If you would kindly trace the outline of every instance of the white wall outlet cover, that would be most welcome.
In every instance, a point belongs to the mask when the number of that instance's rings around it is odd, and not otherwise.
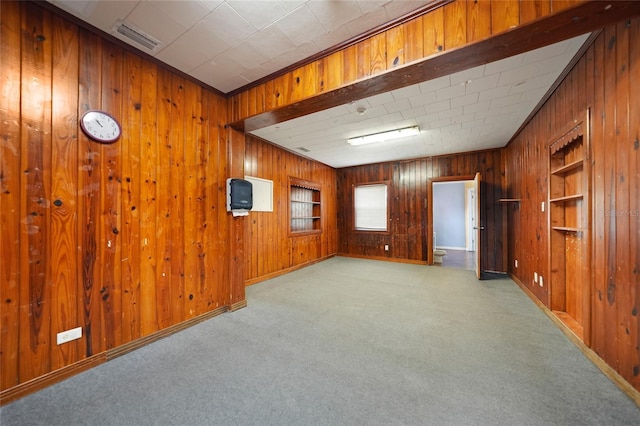
[[[82,327],[79,327],[72,329],[61,332],[57,334],[57,345],[58,345],[74,340],[78,339],[82,337]]]

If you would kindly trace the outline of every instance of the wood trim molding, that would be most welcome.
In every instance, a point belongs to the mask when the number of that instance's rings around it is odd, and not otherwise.
[[[106,360],[108,361],[140,348],[154,342],[190,327],[204,321],[217,316],[230,310],[228,306],[222,306],[218,308],[188,320],[161,330],[141,338],[107,351],[106,354]]]
[[[327,256],[319,258],[309,262],[297,265],[278,271],[274,272],[258,277],[251,279],[245,281],[245,286],[249,286],[263,281],[281,276],[294,271],[320,262],[336,256],[336,254],[332,254]]]
[[[80,373],[88,370],[107,361],[106,353],[101,353],[43,375],[36,378],[0,392],[0,406],[4,405],[33,393]]]
[[[584,355],[589,360],[610,380],[624,393],[640,407],[640,391],[637,390],[580,339],[575,333],[546,306],[517,278],[509,272],[509,276],[537,306],[565,335]]]
[[[338,253],[338,256],[343,257],[356,258],[374,260],[385,261],[390,262],[410,264],[423,265],[427,265],[427,262],[423,261],[407,259],[403,259],[387,257],[379,256],[368,256],[355,254],[343,253]]]

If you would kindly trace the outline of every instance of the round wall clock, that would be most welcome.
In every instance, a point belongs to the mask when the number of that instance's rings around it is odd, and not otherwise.
[[[101,143],[113,143],[121,136],[121,129],[117,120],[109,114],[103,111],[90,110],[84,113],[80,122],[82,130],[92,139]]]

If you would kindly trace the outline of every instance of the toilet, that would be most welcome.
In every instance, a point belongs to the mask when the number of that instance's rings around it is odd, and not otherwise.
[[[433,256],[433,260],[434,264],[442,264],[443,256],[444,256],[448,253],[444,250],[438,249],[435,248],[437,247],[436,242],[436,234],[434,231],[433,236],[433,249],[434,247]]]
[[[442,262],[442,258],[448,253],[444,250],[436,249],[438,250],[434,250],[433,255],[433,259],[434,263],[439,264],[443,263]]]

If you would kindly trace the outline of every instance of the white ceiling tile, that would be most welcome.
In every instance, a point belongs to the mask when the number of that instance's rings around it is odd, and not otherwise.
[[[472,80],[469,84],[466,85],[466,94],[481,92],[490,89],[497,88],[500,76],[499,72],[476,79]]]
[[[361,14],[360,8],[355,0],[329,1],[314,1],[312,0],[307,3],[310,9],[321,24],[322,24],[326,31],[330,31],[351,21],[359,17]]]
[[[449,110],[451,106],[451,102],[449,99],[445,100],[431,103],[425,106],[426,108],[427,113],[432,113],[444,111]]]
[[[392,102],[386,104],[385,107],[388,113],[390,113],[411,109],[411,105],[408,100],[409,99],[404,98],[406,99],[402,99]]]
[[[267,61],[267,57],[261,53],[261,51],[246,43],[242,43],[226,51],[223,55],[225,55],[244,67],[248,70],[256,64],[260,64]]]
[[[403,16],[418,9],[426,4],[431,3],[431,0],[412,0],[410,1],[396,1],[387,3],[384,7],[388,15],[390,20]]]
[[[274,25],[278,28],[297,46],[302,45],[311,41],[315,38],[325,33],[324,28],[307,6],[303,5],[275,22]]]
[[[278,0],[278,4],[279,3],[281,8],[285,11],[285,14],[291,12],[301,6],[309,0]]]
[[[423,82],[418,85],[420,92],[424,93],[433,92],[439,89],[451,86],[450,76],[446,75],[448,76],[444,76]]]
[[[198,0],[198,3],[202,4],[205,7],[210,11],[213,11],[223,3],[223,0]]]
[[[210,10],[199,2],[192,1],[162,0],[164,1],[154,2],[155,6],[186,29],[194,25],[210,12]]]
[[[86,16],[85,11],[86,7],[92,2],[89,0],[52,0],[51,2],[62,9],[71,12],[79,13],[83,16]]]
[[[131,12],[135,7],[137,3],[132,1],[130,2],[107,2],[102,1],[98,2],[93,2],[85,8],[86,20],[93,25],[108,33],[118,20],[124,20]]]
[[[259,30],[266,27],[287,13],[279,2],[271,1],[244,1],[233,0],[227,2],[233,9],[256,29]]]
[[[268,57],[273,58],[277,57],[288,51],[293,49],[295,46],[280,29],[272,25],[250,36],[247,40],[247,42],[257,49],[262,52],[262,54]]]
[[[229,44],[233,46],[240,43],[256,31],[253,26],[244,19],[232,8],[227,3],[223,3],[203,19],[202,24],[207,25],[210,31],[215,33],[218,37],[223,39]]]
[[[536,66],[532,65],[520,67],[511,70],[507,70],[500,73],[500,77],[498,81],[498,86],[510,85],[523,82],[530,78],[534,75]]]
[[[523,55],[518,55],[490,63],[485,65],[485,75],[490,75],[496,73],[498,73],[521,66],[523,62]]]
[[[346,24],[348,30],[352,37],[358,36],[372,29],[389,21],[386,11],[383,6],[379,8],[375,8],[365,14],[361,18],[352,21]]]
[[[314,41],[319,50],[325,50],[333,47],[351,38],[351,36],[346,26],[343,25],[332,30],[315,38]]]
[[[472,93],[467,95],[458,97],[453,99],[451,99],[451,107],[454,108],[466,106],[472,104],[474,104],[478,102],[479,94],[477,93]]]
[[[466,90],[465,86],[461,84],[457,84],[452,86],[439,89],[436,90],[436,99],[450,99],[461,96],[465,95]]]
[[[479,93],[479,102],[482,102],[499,98],[507,96],[509,92],[509,86],[501,86],[491,89],[485,90]]]
[[[383,8],[383,7],[387,2],[388,4],[388,0],[356,0],[362,14],[365,14],[377,8]]]
[[[188,29],[181,25],[171,17],[165,14],[163,10],[159,8],[157,4],[146,1],[141,1],[129,15],[127,21],[131,23],[146,33],[161,41],[166,45],[172,41]]]
[[[403,119],[408,119],[412,118],[421,117],[425,115],[425,108],[423,107],[417,107],[407,110],[401,111],[401,116],[402,114]]]

